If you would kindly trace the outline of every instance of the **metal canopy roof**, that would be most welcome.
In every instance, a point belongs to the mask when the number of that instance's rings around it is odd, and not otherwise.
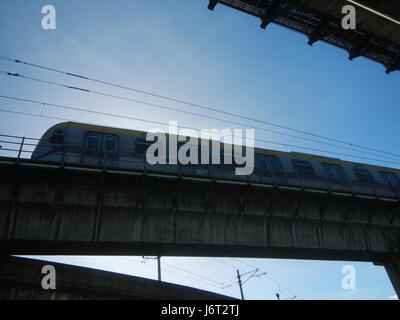
[[[307,35],[310,45],[319,40],[335,45],[348,51],[351,60],[359,56],[363,56],[383,64],[387,73],[400,69],[400,0],[395,0],[209,0],[208,8],[212,10],[219,3],[252,15],[261,19],[261,27],[265,28],[271,22],[284,26]],[[343,16],[342,7],[350,4],[356,8],[356,20],[357,24],[355,30],[343,30],[341,23]]]

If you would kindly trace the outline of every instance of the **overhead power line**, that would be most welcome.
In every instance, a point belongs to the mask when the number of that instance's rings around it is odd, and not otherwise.
[[[4,56],[0,56],[0,59],[6,60],[12,62],[46,70],[74,77],[107,85],[123,89],[128,90],[147,95],[172,101],[188,105],[207,110],[231,116],[237,117],[242,119],[256,122],[265,125],[272,126],[302,134],[311,136],[330,141],[348,145],[354,147],[368,150],[398,157],[400,157],[399,155],[376,149],[359,145],[338,139],[328,137],[312,133],[302,130],[300,130],[277,124],[230,112],[218,108],[210,107],[180,99],[172,98],[167,96],[146,91],[113,83],[108,81],[105,81],[65,71],[60,70],[37,64],[32,63],[9,57]]]
[[[265,276],[275,283],[278,287],[278,290],[283,289],[295,297],[297,297],[297,295],[292,291],[274,279],[266,272],[265,271]],[[261,270],[260,269],[254,266],[240,260],[235,258],[230,258],[233,260],[238,262],[251,268],[253,268],[257,270]],[[264,277],[263,279],[265,280]]]
[[[13,73],[1,70],[0,69],[0,73],[10,76],[22,78],[38,82],[57,86],[80,91],[93,94],[105,96],[130,102],[143,104],[149,106],[167,110],[174,111],[194,116],[201,117],[214,120],[237,125],[241,126],[245,126],[249,127],[249,125],[238,122],[233,121],[215,117],[207,115],[183,110],[167,106],[151,103],[148,102],[121,96],[113,95],[106,93],[73,86],[45,80],[31,77],[17,73]],[[384,155],[358,150],[352,147],[351,148],[341,145],[333,144],[325,142],[307,138],[286,133],[258,127],[253,126],[252,129],[259,130],[271,133],[287,136],[294,138],[300,139],[311,142],[335,147],[374,156],[382,157],[393,160],[398,161],[400,158],[400,154],[397,159]]]
[[[215,280],[205,276],[199,274],[191,271],[189,271],[183,268],[171,264],[164,262],[160,262],[163,264],[170,267],[187,273],[210,282],[214,285],[216,285],[216,283],[219,287],[222,283],[220,283]]]
[[[21,112],[12,110],[0,109],[0,112],[8,113],[13,114],[25,115],[27,116],[40,117],[54,120],[69,121],[70,121],[69,119],[57,117],[47,116],[39,114],[28,113],[26,112]]]
[[[237,277],[238,283],[240,290],[242,300],[244,300],[243,286],[250,278],[254,277],[258,277],[262,276],[266,274],[264,271],[264,273],[256,274],[258,271],[258,269],[242,274],[241,275],[238,269],[237,270]],[[251,272],[251,274],[246,280],[242,281],[242,277],[246,275],[250,274]]]
[[[127,116],[110,113],[103,112],[81,108],[47,102],[28,99],[14,97],[8,96],[0,95],[0,98],[8,99],[25,102],[49,106],[52,107],[90,113],[95,114],[120,118],[130,120],[132,120],[160,125],[169,126],[169,123],[167,123],[150,120]],[[302,149],[317,152],[332,154],[360,159],[393,164],[400,165],[400,162],[389,161],[380,159],[369,158],[355,155],[330,151],[302,146],[295,145],[283,143],[261,139],[252,139],[248,138],[252,141],[289,147]],[[197,131],[201,131],[201,129],[192,127],[184,126],[180,125],[181,128],[190,129]],[[8,110],[4,112],[15,113],[19,113]],[[241,136],[236,136],[232,136],[242,138]],[[41,117],[41,115],[37,115],[35,116]],[[0,112],[3,112],[1,109]]]
[[[163,268],[163,272],[173,274],[179,277],[184,278],[201,283],[209,287],[211,286],[215,288],[221,289],[225,289],[226,288],[220,286],[216,280],[213,280],[197,274],[175,266],[162,262],[163,265],[167,265],[168,266],[167,268]],[[129,262],[139,263],[143,263],[143,262],[135,260],[124,258],[118,257],[114,257],[114,259],[117,259]],[[144,265],[149,266],[153,268],[158,268],[158,267],[152,264],[146,264],[144,261]],[[169,270],[168,267],[171,268],[178,269],[179,271],[177,272]],[[233,289],[229,288],[227,290],[231,291],[231,292],[236,294],[236,293]],[[203,281],[205,280],[200,280],[201,278],[205,279],[209,279],[209,282]],[[188,275],[190,274],[198,278],[195,278]],[[183,272],[187,274],[185,274],[181,273]]]
[[[242,283],[242,285],[248,280],[254,276],[258,277],[261,276],[266,276],[266,278],[261,277],[265,281],[273,288],[279,292],[282,290],[286,291],[289,295],[292,295],[290,297],[285,299],[294,299],[298,298],[296,294],[271,277],[267,272],[262,270],[259,268],[249,264],[236,258],[229,258],[232,260],[236,262],[238,262],[244,265],[253,269],[255,270],[253,270],[248,272],[241,275],[240,274],[241,277],[248,274],[252,273],[252,275]],[[232,265],[224,261],[219,259],[214,259],[218,262],[228,266],[229,267],[237,271],[238,269],[238,264]],[[257,275],[256,275],[254,274],[258,271],[263,272]],[[272,281],[273,283],[270,282]]]

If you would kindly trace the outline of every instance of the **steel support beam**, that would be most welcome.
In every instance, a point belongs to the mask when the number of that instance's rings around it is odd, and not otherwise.
[[[387,67],[386,72],[388,74],[394,71],[399,70],[400,70],[400,55],[396,57],[395,57],[390,65]]]
[[[366,53],[370,48],[370,41],[369,37],[365,36],[357,43],[357,44],[353,46],[351,50],[349,52],[349,60],[352,60]]]
[[[266,29],[267,25],[274,21],[278,17],[286,15],[289,11],[294,5],[297,1],[292,1],[283,6],[284,2],[285,1],[279,0],[271,0],[271,2],[268,7],[265,11],[264,15],[261,18],[261,23],[260,27],[264,29]]]
[[[309,38],[308,45],[312,46],[314,43],[318,41],[323,39],[324,37],[329,35],[335,31],[331,29],[330,30],[328,22],[324,19],[320,21],[317,26],[313,31],[308,37]]]
[[[209,2],[208,9],[213,11],[215,7],[218,3],[218,0],[209,0]]]

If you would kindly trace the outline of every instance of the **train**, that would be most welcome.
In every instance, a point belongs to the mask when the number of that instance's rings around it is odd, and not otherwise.
[[[235,164],[178,164],[156,164],[150,165],[146,160],[146,150],[152,142],[146,141],[146,132],[75,122],[61,122],[48,129],[40,139],[32,154],[31,159],[68,164],[77,164],[87,167],[107,168],[109,170],[130,170],[134,172],[142,172],[201,180],[212,180],[226,183],[239,184],[251,184],[255,186],[259,186],[327,193],[346,196],[354,196],[393,201],[400,201],[400,170],[398,169],[346,161],[339,159],[316,155],[294,152],[287,152],[258,148],[254,148],[254,171],[248,175],[235,175]]]

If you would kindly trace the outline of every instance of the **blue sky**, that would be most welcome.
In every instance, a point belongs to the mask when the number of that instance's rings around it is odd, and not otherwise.
[[[1,0],[0,5],[0,55],[19,59],[197,103],[262,120],[378,149],[396,153],[399,146],[398,120],[400,115],[398,92],[400,81],[400,71],[386,76],[383,66],[363,58],[350,62],[345,51],[320,42],[309,47],[305,36],[275,25],[268,26],[266,31],[260,28],[258,19],[220,5],[212,12],[207,9],[208,0],[133,0],[103,1],[85,0],[53,1]],[[242,272],[252,271],[250,265],[268,272],[271,277],[305,299],[387,299],[395,294],[383,268],[367,263],[331,262],[266,259],[241,259],[185,258],[166,258],[165,262],[219,282],[228,282],[236,276],[235,266]],[[201,128],[233,128],[229,124],[152,108],[142,105],[0,75],[0,94],[88,108],[158,121],[177,120],[179,124]],[[197,112],[196,108],[73,78],[0,60],[0,69],[45,79]],[[43,107],[0,98],[0,109],[14,110],[132,129],[149,130],[152,126],[144,123]],[[57,257],[56,260],[155,278],[156,274],[152,259],[143,264],[140,257],[79,257]],[[0,134],[11,134],[19,136],[40,137],[48,127],[59,121],[44,118],[0,113]],[[203,279],[164,264],[164,279],[239,297],[237,285],[221,290],[219,285],[206,285]],[[260,277],[249,280],[245,286],[245,295],[255,299],[274,299],[277,288]],[[256,130],[256,138],[333,151],[357,154],[353,152]],[[357,289],[348,291],[341,289],[341,268],[348,263],[354,265],[357,271]],[[56,9],[57,29],[45,31],[41,28],[42,6],[52,4]],[[299,149],[260,143],[259,147],[289,151],[306,151]],[[348,160],[400,167],[382,162],[335,156]],[[282,298],[291,297],[291,293],[282,291]],[[257,124],[246,122],[249,128]],[[227,116],[227,120],[239,120]]]

